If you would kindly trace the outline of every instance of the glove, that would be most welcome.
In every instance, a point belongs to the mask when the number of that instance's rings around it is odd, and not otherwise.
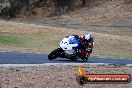
[[[88,48],[85,50],[90,51],[92,50],[92,48]]]

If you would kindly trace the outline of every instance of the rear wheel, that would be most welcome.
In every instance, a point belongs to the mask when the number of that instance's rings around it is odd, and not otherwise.
[[[86,56],[82,56],[81,59],[84,61],[82,62],[87,62],[87,61],[89,57],[89,54],[86,58]]]
[[[81,59],[85,62],[87,62],[88,58],[89,57],[85,57]]]
[[[48,55],[48,59],[50,60],[57,59],[55,58],[60,57],[63,50],[60,48],[58,48],[54,50]]]

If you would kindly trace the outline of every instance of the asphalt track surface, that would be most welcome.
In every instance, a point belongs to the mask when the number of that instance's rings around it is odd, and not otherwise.
[[[43,54],[28,53],[12,52],[0,52],[0,64],[38,64],[53,63],[97,63],[112,64],[132,64],[132,60],[120,59],[103,58],[93,57],[91,56],[87,62],[82,62],[82,61],[81,59],[74,61],[70,61],[69,59],[63,58],[58,58],[54,60],[50,61],[49,61],[47,57],[49,55]]]

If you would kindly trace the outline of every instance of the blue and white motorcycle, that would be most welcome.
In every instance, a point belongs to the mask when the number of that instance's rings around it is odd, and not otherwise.
[[[80,48],[80,41],[74,36],[71,35],[66,37],[60,42],[60,47],[54,50],[48,55],[48,59],[51,60],[55,59],[59,57],[62,58],[66,58],[72,60],[80,59],[81,58],[84,62],[88,60],[89,55],[85,56],[87,55],[82,53],[84,53],[84,51],[82,51],[78,48]]]

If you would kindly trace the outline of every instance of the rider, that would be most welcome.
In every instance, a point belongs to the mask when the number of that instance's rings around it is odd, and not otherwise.
[[[91,55],[92,51],[94,45],[93,36],[90,34],[86,34],[88,35],[81,36],[75,35],[71,35],[73,36],[80,42],[79,45],[79,47],[76,47],[74,48],[76,52],[79,52],[79,50],[84,50],[88,51],[89,55],[90,53]],[[68,34],[67,37],[69,36]]]
[[[90,55],[92,52],[92,51],[94,44],[93,36],[90,34],[86,34],[88,35],[83,36],[83,44],[85,48],[89,53]]]

